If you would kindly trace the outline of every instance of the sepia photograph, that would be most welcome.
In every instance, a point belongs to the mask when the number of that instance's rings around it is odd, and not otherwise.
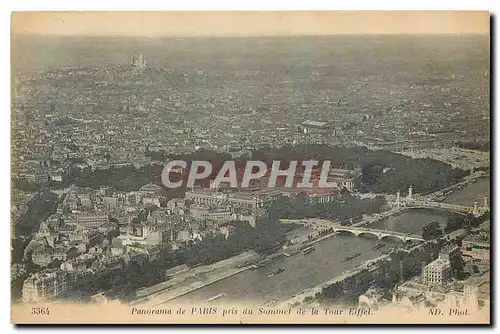
[[[490,224],[491,189],[490,42],[490,13],[486,11],[277,11],[21,12],[11,13],[10,278],[12,324],[490,324],[491,297]]]

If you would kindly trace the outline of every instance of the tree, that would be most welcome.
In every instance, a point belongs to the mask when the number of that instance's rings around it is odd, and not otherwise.
[[[443,231],[439,223],[440,222],[435,221],[423,227],[422,237],[426,240],[430,240],[439,238],[443,235]]]
[[[464,219],[463,223],[463,227],[466,229],[468,233],[470,233],[471,229],[478,226],[478,221],[473,215],[469,213]]]
[[[452,275],[457,279],[462,279],[464,275],[464,270],[465,262],[462,257],[462,253],[460,251],[458,254],[450,255],[449,259],[452,272]]]
[[[453,231],[457,230],[463,227],[464,223],[464,219],[461,217],[457,215],[450,215],[447,220],[446,227],[445,225],[444,231],[445,233],[449,233]]]
[[[362,183],[368,186],[373,186],[377,181],[379,179],[383,172],[383,167],[375,164],[374,163],[370,163],[362,168],[361,170],[362,176]]]

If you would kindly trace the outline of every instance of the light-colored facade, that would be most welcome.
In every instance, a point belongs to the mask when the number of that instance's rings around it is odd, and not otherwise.
[[[234,215],[232,210],[228,207],[214,208],[206,207],[208,206],[191,205],[190,210],[190,215],[196,218],[201,218],[208,219],[221,222],[225,222],[233,220],[236,216]]]
[[[52,262],[53,258],[53,252],[45,250],[41,250],[43,251],[34,251],[31,257],[33,263],[41,267],[45,267],[49,265]]]
[[[38,170],[31,173],[27,173],[22,176],[27,179],[29,181],[36,184],[44,184],[48,182],[50,177],[48,172],[40,170]]]
[[[423,275],[424,283],[428,286],[439,286],[444,284],[450,280],[452,273],[449,259],[441,257],[430,263],[423,268]]]
[[[89,214],[91,215],[83,214],[78,214],[76,217],[76,225],[82,228],[96,228],[105,223],[108,222],[108,215],[104,214],[100,215]]]
[[[23,302],[34,301],[39,301],[55,297],[61,294],[67,289],[66,280],[66,272],[56,269],[37,273],[29,277],[24,281],[22,295]]]
[[[197,189],[195,190],[187,191],[185,195],[186,200],[192,201],[195,204],[203,206],[220,206],[224,203],[240,206],[246,208],[257,208],[262,207],[272,199],[267,196],[262,196],[258,193],[243,192],[229,193],[221,193],[214,189]]]
[[[331,168],[328,175],[328,181],[334,183],[336,188],[341,189],[346,188],[348,191],[352,191],[354,188],[354,178],[355,180],[354,172],[350,170],[345,169],[341,169]]]

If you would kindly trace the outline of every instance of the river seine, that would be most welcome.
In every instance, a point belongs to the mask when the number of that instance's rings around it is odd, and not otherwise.
[[[257,306],[271,300],[281,302],[286,300],[306,289],[311,288],[341,274],[346,270],[351,269],[367,260],[373,259],[381,255],[384,250],[399,243],[395,240],[378,240],[374,237],[357,237],[350,235],[336,235],[315,244],[315,250],[309,254],[299,253],[290,257],[277,260],[269,265],[253,270],[248,270],[185,295],[171,302],[186,304],[195,302],[199,303],[220,294],[224,294],[219,298],[210,302],[210,304],[244,303]],[[433,221],[437,221],[444,225],[448,216],[446,212],[423,209],[417,209],[371,224],[370,227],[374,228],[421,234],[423,226]],[[473,201],[477,200],[482,205],[482,199],[485,195],[489,195],[490,182],[489,178],[484,178],[452,193],[446,198],[446,202],[472,206]],[[344,261],[344,257],[360,252],[360,256],[348,261]],[[282,273],[269,277],[267,275],[279,268],[285,269]],[[387,246],[377,250],[372,249],[376,244],[382,242]]]

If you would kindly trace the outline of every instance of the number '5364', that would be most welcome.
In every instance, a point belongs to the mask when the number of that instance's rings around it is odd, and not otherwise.
[[[50,313],[49,308],[37,307],[33,307],[31,313],[31,314],[38,315],[49,315]]]

